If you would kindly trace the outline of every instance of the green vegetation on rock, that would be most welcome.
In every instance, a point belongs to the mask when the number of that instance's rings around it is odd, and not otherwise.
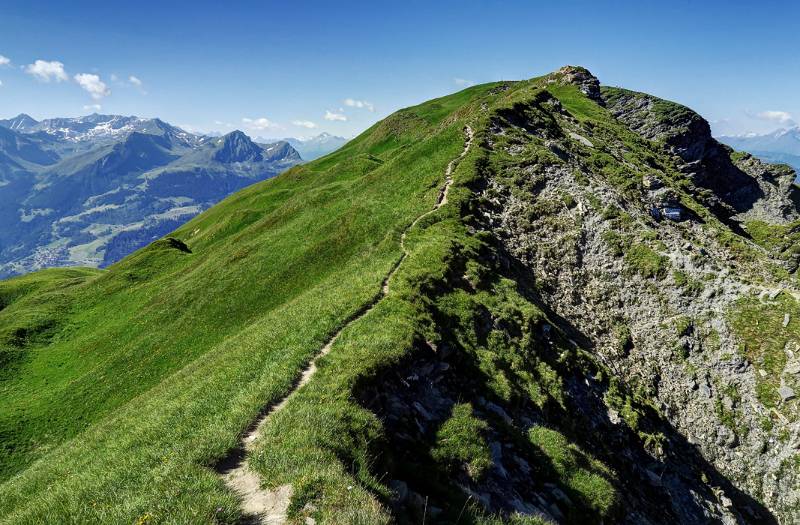
[[[290,485],[287,515],[293,523],[467,523],[620,522],[631,516],[655,523],[728,517],[715,487],[723,487],[739,508],[760,506],[736,489],[676,428],[658,391],[689,383],[710,395],[690,407],[740,435],[748,392],[700,376],[701,359],[716,359],[733,337],[716,331],[712,312],[694,312],[701,295],[721,312],[726,290],[711,256],[683,240],[698,231],[708,234],[699,245],[719,252],[766,281],[773,277],[760,248],[742,235],[683,171],[669,141],[686,135],[658,135],[669,119],[685,131],[699,119],[688,109],[597,86],[585,69],[566,68],[545,78],[483,85],[396,112],[332,154],[237,193],[172,233],[103,271],[77,269],[40,272],[0,283],[0,523],[238,523],[244,518],[239,495],[229,488],[214,467],[242,445],[242,436],[259,416],[282,400],[246,451],[248,465],[265,490]],[[787,293],[773,300],[744,299],[732,306],[728,319],[745,356],[760,369],[758,399],[772,408],[786,363],[785,343],[793,339],[800,308]],[[659,222],[652,215],[645,180],[656,176],[690,216],[685,223]],[[648,104],[648,138],[625,123],[612,106],[631,97]],[[329,352],[315,361],[313,377],[296,390],[297,378],[336,333]],[[435,209],[450,162],[454,168],[445,203]],[[463,158],[466,125],[476,132]],[[681,341],[681,360],[668,354]],[[750,233],[761,244],[772,237]],[[718,392],[730,401],[715,404]]]
[[[617,494],[611,481],[614,477],[613,473],[602,463],[588,456],[581,450],[556,431],[540,426],[536,426],[531,429],[528,434],[530,441],[536,446],[550,459],[562,482],[590,508],[594,510],[600,517],[607,516],[617,501]]]
[[[742,299],[732,306],[729,315],[732,327],[740,341],[740,352],[753,363],[757,370],[755,376],[757,381],[756,392],[759,400],[765,407],[777,407],[782,399],[778,391],[787,361],[786,350],[790,342],[794,348],[800,348],[800,305],[793,296],[781,292],[774,300],[753,297]]]
[[[661,279],[667,275],[668,259],[644,244],[638,243],[629,247],[626,252],[624,259],[629,268],[643,277]]]
[[[486,423],[475,417],[469,404],[464,403],[453,406],[452,415],[440,428],[437,434],[436,446],[432,452],[433,458],[448,465],[465,463],[469,474],[474,479],[479,479],[492,464],[491,455],[485,439],[482,434],[488,429]]]

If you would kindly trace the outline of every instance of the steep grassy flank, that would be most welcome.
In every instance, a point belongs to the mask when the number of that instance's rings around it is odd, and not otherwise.
[[[592,522],[619,517],[621,499],[633,489],[622,486],[613,469],[576,443],[602,449],[608,434],[599,439],[582,426],[569,398],[570,383],[603,384],[605,373],[585,355],[555,334],[545,313],[536,306],[519,276],[505,278],[491,237],[474,231],[475,187],[483,183],[481,172],[503,162],[487,156],[488,118],[532,99],[549,99],[536,81],[515,84],[487,102],[486,112],[475,115],[476,145],[457,167],[449,204],[410,233],[406,243],[411,253],[395,276],[389,295],[365,316],[346,328],[330,353],[319,361],[315,378],[269,421],[250,461],[269,487],[290,483],[295,491],[289,517],[299,523],[310,517],[321,523],[420,523],[426,519],[439,523],[541,523],[540,518],[509,513],[502,519],[489,514],[462,489],[466,486],[479,493],[498,482],[497,476],[486,485],[479,485],[495,463],[488,442],[512,444],[527,459],[532,470],[512,490],[496,494],[501,504],[508,504],[513,491],[536,490],[542,483],[555,487],[572,502],[564,509],[569,522]],[[414,413],[393,428],[387,420],[403,411],[393,403],[391,415],[369,405],[376,397],[396,388],[411,389],[416,375],[429,368],[441,370],[442,361],[448,365],[443,375],[418,379],[421,384],[454,382],[453,403],[429,438],[415,434],[424,416]],[[487,400],[507,409],[531,410],[539,418],[551,420],[560,429],[540,428],[525,435],[485,408]],[[614,403],[627,407],[636,432],[658,434],[651,428],[653,412],[617,387],[613,392]],[[423,502],[397,504],[390,481],[394,477],[407,481],[410,488],[426,495]],[[410,398],[428,407],[437,401],[410,390]],[[435,355],[446,350],[450,357]],[[502,155],[498,147],[491,156]]]
[[[556,242],[535,247],[565,267],[573,263],[569,253],[547,252],[557,244],[569,248],[583,214],[612,231],[599,251],[619,257],[629,280],[678,284],[690,296],[701,286],[674,268],[662,241],[632,216],[645,177],[656,171],[689,211],[745,257],[760,254],[710,214],[663,145],[637,135],[558,72],[544,79],[479,86],[393,114],[333,154],[238,193],[171,234],[103,272],[41,273],[0,284],[0,343],[9,365],[0,377],[0,438],[3,444],[0,523],[235,523],[242,517],[240,502],[212,467],[238,445],[246,428],[270,405],[294,392],[268,419],[248,453],[248,466],[269,487],[290,484],[293,490],[289,513],[292,522],[343,523],[542,523],[542,511],[571,523],[635,520],[658,522],[702,521],[721,487],[741,506],[737,491],[665,419],[644,387],[634,389],[591,354],[593,338],[547,304],[548,276],[534,276],[496,226],[501,210],[537,235],[560,232]],[[456,165],[446,205],[414,222],[433,207],[448,163],[462,153],[465,124],[476,130],[473,145]],[[635,332],[621,316],[604,326],[626,354],[633,349]],[[303,389],[292,389],[299,372],[334,333],[339,334]],[[603,185],[602,195],[547,191],[547,178],[556,174],[577,189]],[[346,322],[372,300],[394,267],[388,293],[362,316]],[[408,253],[400,266],[400,234],[413,223],[403,243]],[[678,334],[689,331],[691,317],[674,324]],[[743,327],[762,312],[746,310]],[[503,208],[514,199],[529,206]]]
[[[34,338],[10,349],[26,352],[15,371],[3,380],[0,425],[4,446],[1,474],[8,480],[0,487],[0,520],[27,522],[130,522],[142,516],[173,521],[233,521],[238,515],[238,505],[207,466],[237,442],[237,436],[263,406],[285,394],[301,366],[317,351],[327,336],[375,293],[383,276],[399,257],[398,235],[412,220],[433,205],[446,165],[463,147],[461,114],[475,113],[477,101],[495,86],[485,85],[398,112],[331,155],[236,194],[171,234],[181,243],[158,241],[96,276],[77,282],[61,293],[59,310],[47,312],[47,341]],[[34,310],[21,299],[0,311],[0,330],[5,331]],[[44,324],[33,317],[26,329]],[[57,490],[46,490],[57,481]]]

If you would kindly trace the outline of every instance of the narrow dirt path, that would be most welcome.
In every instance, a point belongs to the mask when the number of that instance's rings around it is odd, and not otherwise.
[[[417,217],[401,234],[400,245],[403,252],[400,258],[383,280],[380,290],[373,299],[348,318],[340,329],[332,335],[320,351],[305,368],[289,393],[280,401],[267,409],[251,426],[245,434],[239,446],[220,461],[216,468],[228,487],[242,497],[242,510],[245,517],[249,522],[264,525],[275,525],[285,523],[287,510],[292,496],[292,486],[284,485],[272,490],[261,489],[259,476],[249,467],[246,456],[260,435],[264,426],[271,415],[283,409],[291,398],[304,386],[309,382],[317,370],[316,364],[318,360],[328,354],[341,333],[352,323],[364,316],[388,294],[390,281],[408,255],[405,243],[407,233],[424,218],[433,213],[447,203],[449,190],[453,182],[453,172],[459,161],[467,154],[472,143],[474,133],[471,127],[465,125],[466,138],[464,148],[459,156],[449,162],[445,172],[445,180],[433,208]]]

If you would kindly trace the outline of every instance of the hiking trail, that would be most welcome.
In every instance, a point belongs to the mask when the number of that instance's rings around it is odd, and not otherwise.
[[[445,180],[434,207],[417,217],[401,234],[400,245],[403,253],[400,258],[392,267],[382,282],[379,293],[346,320],[308,364],[294,384],[291,390],[278,402],[265,410],[263,414],[250,426],[244,435],[239,446],[234,449],[216,465],[216,469],[228,487],[242,498],[241,507],[246,519],[253,523],[264,525],[275,525],[285,523],[292,494],[292,485],[283,485],[271,490],[262,489],[259,476],[249,467],[246,456],[252,449],[269,417],[284,408],[293,395],[309,382],[317,370],[316,364],[318,360],[328,354],[341,333],[354,322],[358,321],[380,302],[388,294],[390,281],[408,255],[405,243],[407,233],[426,217],[435,212],[447,203],[449,190],[453,182],[453,172],[459,162],[468,152],[472,144],[474,133],[470,126],[465,126],[466,139],[462,153],[448,163],[445,173]]]

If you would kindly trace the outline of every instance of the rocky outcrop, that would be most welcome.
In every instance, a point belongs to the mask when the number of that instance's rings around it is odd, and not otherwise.
[[[768,523],[796,521],[800,494],[795,452],[800,440],[795,398],[800,336],[785,309],[797,292],[781,268],[782,260],[750,241],[742,225],[753,217],[783,225],[798,213],[784,172],[722,147],[711,138],[707,122],[686,108],[629,92],[595,89],[597,82],[585,69],[566,67],[545,80],[545,84],[575,85],[588,99],[608,105],[607,119],[579,113],[581,106],[543,90],[533,91],[527,100],[494,110],[481,141],[483,152],[471,207],[464,211],[474,237],[486,243],[482,248],[455,250],[448,275],[429,288],[425,299],[435,341],[419,341],[414,353],[358,387],[356,397],[382,421],[388,441],[378,470],[390,476],[391,508],[400,523],[416,523],[426,517],[449,521],[450,511],[470,502],[496,516],[533,515],[550,522],[669,523]],[[786,366],[772,367],[775,356],[747,350],[744,309],[778,309],[779,325],[787,331]],[[479,436],[447,456],[450,426],[460,426]],[[550,456],[543,434],[549,437],[569,458]],[[594,499],[570,480],[592,479]]]
[[[660,192],[671,192],[670,200],[688,205],[694,194],[722,201],[733,210],[725,218],[734,221],[755,217],[780,224],[798,216],[789,174],[746,156],[731,159],[731,150],[716,143],[709,135],[707,124],[694,113],[674,104],[665,109],[653,97],[616,90],[603,90],[611,116],[663,150],[659,157],[638,165],[632,161],[635,144],[607,139],[608,129],[582,124],[566,112],[552,112],[562,133],[550,133],[546,142],[530,134],[518,134],[519,123],[498,118],[489,141],[493,155],[516,158],[492,175],[484,192],[484,223],[497,237],[514,260],[530,271],[530,281],[541,293],[542,301],[570,325],[578,327],[590,347],[614,373],[638,389],[723,476],[790,522],[800,519],[795,510],[800,502],[796,461],[800,433],[791,387],[770,394],[781,397],[776,407],[764,402],[762,388],[778,388],[793,375],[783,372],[781,381],[773,382],[761,362],[754,362],[741,350],[744,343],[731,321],[741,303],[758,300],[770,309],[763,282],[776,282],[767,268],[776,264],[744,238],[732,244],[710,217],[704,219],[690,212],[686,219],[675,222],[652,216],[652,198]],[[622,188],[588,160],[598,151],[627,161],[628,177],[652,172],[652,164],[667,163],[659,176],[642,175],[636,189]],[[534,163],[523,153],[541,148],[561,152],[557,160]],[[753,521],[756,517],[736,514],[718,519]],[[731,508],[729,496],[719,496],[724,508]],[[525,128],[542,127],[529,121]]]
[[[600,81],[586,69],[579,66],[564,66],[551,76],[553,80],[557,80],[578,86],[582,93],[592,100],[598,103],[603,104],[600,88]]]
[[[697,189],[708,189],[711,193],[704,196],[695,194],[724,221],[730,221],[735,215],[738,222],[755,219],[783,223],[798,219],[798,191],[793,185],[795,173],[783,167],[765,164],[748,155],[734,155],[732,150],[713,139],[707,121],[689,108],[645,94],[622,89],[603,87],[603,99],[612,115],[640,136],[664,146],[684,161],[675,167],[686,175]]]

